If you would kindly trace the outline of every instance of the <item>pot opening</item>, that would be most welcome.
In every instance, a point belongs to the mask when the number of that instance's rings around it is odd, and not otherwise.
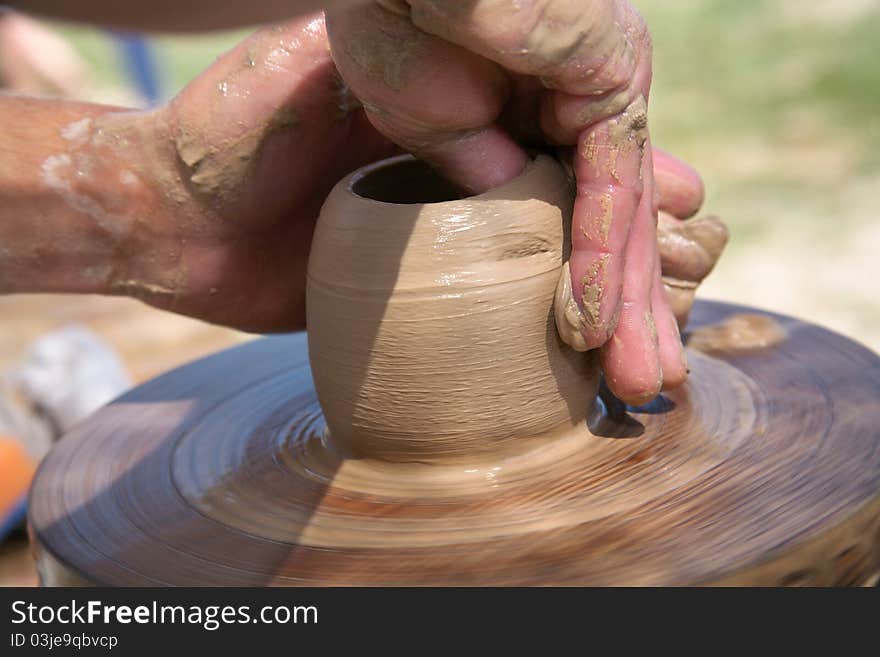
[[[423,162],[415,159],[401,159],[372,169],[367,172],[353,183],[351,188],[354,193],[361,197],[387,203],[400,204],[414,204],[435,203],[458,200],[464,197],[458,189]]]

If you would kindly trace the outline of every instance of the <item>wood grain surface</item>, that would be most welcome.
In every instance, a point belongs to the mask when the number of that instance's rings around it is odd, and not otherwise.
[[[449,466],[339,458],[328,436],[312,383],[304,334],[263,339],[210,356],[148,382],[102,410],[67,436],[42,464],[32,490],[29,521],[43,584],[88,583],[111,585],[767,585],[835,585],[872,583],[880,570],[880,358],[854,342],[816,326],[743,307],[701,301],[695,306],[686,338],[692,373],[689,383],[642,408],[625,408],[607,397],[587,423],[515,457]]]

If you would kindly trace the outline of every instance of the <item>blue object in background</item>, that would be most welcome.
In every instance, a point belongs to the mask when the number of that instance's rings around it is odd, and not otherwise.
[[[113,32],[112,36],[121,49],[127,73],[131,81],[139,93],[146,101],[149,106],[155,106],[162,101],[158,71],[156,60],[149,42],[142,36],[136,33],[120,32]]]
[[[12,532],[20,527],[25,523],[27,512],[27,493],[21,497],[21,498],[11,509],[0,518],[0,543]]]

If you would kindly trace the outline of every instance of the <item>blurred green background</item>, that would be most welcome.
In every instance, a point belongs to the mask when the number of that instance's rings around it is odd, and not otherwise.
[[[702,290],[702,296],[737,301],[792,314],[838,329],[880,350],[880,300],[874,286],[880,279],[880,227],[877,209],[880,173],[880,1],[871,0],[636,0],[655,38],[655,74],[651,120],[654,143],[690,161],[704,176],[707,192],[705,211],[723,216],[731,228],[733,238],[723,259]],[[248,31],[189,37],[156,37],[154,41],[163,74],[164,92],[172,94]],[[64,31],[93,67],[98,91],[93,97],[115,100],[114,92],[126,84],[113,44],[100,31],[63,26]]]

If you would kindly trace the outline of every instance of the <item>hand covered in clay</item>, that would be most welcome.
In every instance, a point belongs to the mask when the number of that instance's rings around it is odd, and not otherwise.
[[[314,225],[323,202],[333,185],[349,171],[397,152],[393,145],[370,125],[359,105],[340,81],[330,54],[323,17],[318,15],[260,31],[227,54],[183,90],[158,119],[170,145],[175,171],[181,175],[185,205],[192,208],[190,219],[176,222],[178,253],[174,267],[160,267],[159,272],[176,271],[178,277],[167,282],[173,296],[152,294],[148,286],[140,290],[148,302],[249,331],[277,331],[304,327],[306,266]],[[130,274],[136,292],[141,272]]]
[[[347,173],[367,163],[390,155],[397,149],[370,125],[359,106],[340,82],[329,51],[323,18],[314,16],[257,32],[206,70],[165,107],[149,113],[81,104],[12,99],[7,115],[14,119],[12,133],[22,133],[21,145],[13,144],[16,166],[39,180],[39,194],[16,194],[21,206],[4,208],[13,217],[20,213],[43,218],[26,224],[40,228],[25,236],[20,222],[0,220],[0,234],[16,258],[0,260],[0,292],[87,292],[133,296],[157,307],[246,330],[264,332],[305,327],[305,278],[312,233],[321,205],[334,184]],[[43,135],[32,136],[33,126],[54,126]]]
[[[657,234],[663,286],[679,326],[682,330],[686,325],[695,297],[697,287],[712,270],[717,262],[727,242],[729,236],[727,227],[718,217],[710,215],[692,219],[702,201],[702,186],[698,176],[684,164],[656,147],[653,151],[655,181],[659,199],[659,218]]]
[[[572,165],[577,182],[569,276],[565,267],[557,304],[557,323],[565,340],[581,351],[601,347],[601,361],[610,389],[628,403],[644,403],[664,387],[681,384],[688,374],[677,323],[662,285],[656,235],[657,204],[679,218],[694,213],[702,201],[702,185],[694,171],[667,155],[659,159],[669,193],[658,192],[647,129],[647,101],[651,79],[651,39],[643,20],[630,4],[622,0],[537,0],[526,4],[504,0],[380,0],[327,14],[334,58],[344,79],[363,102],[371,123],[396,143],[428,161],[465,190],[480,193],[519,175],[528,159],[523,144],[573,145]]]

